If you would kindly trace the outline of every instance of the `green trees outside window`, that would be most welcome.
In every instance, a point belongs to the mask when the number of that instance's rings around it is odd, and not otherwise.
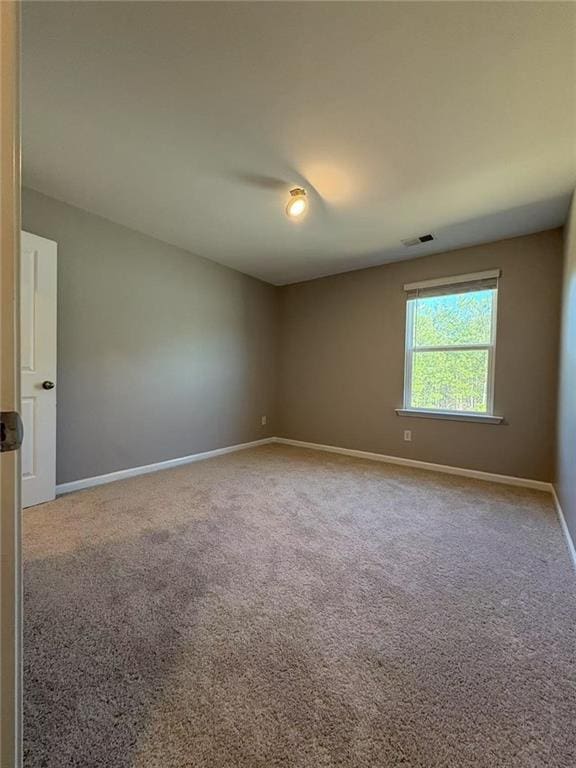
[[[407,388],[406,407],[418,409],[478,413],[489,413],[491,409],[492,370],[493,364],[496,290],[491,289],[411,299],[408,303],[407,364]]]

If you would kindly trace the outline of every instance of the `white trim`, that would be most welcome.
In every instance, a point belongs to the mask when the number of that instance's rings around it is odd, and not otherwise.
[[[387,455],[279,437],[272,437],[212,450],[152,464],[123,470],[58,485],[56,489],[58,494],[65,494],[124,479],[167,469],[238,451],[272,443],[283,444],[331,453],[335,453],[363,459],[426,470],[503,484],[530,488],[547,492],[552,494],[558,517],[572,563],[576,570],[576,550],[563,514],[557,494],[553,484],[543,481],[504,475]]]
[[[491,326],[491,348],[488,354],[487,396],[487,404],[491,415],[494,415],[495,383],[495,364],[497,348],[497,322],[499,294],[499,284],[493,292],[492,303]]]
[[[415,327],[418,298],[408,298],[406,304],[406,321],[403,404],[403,411],[422,411],[427,414],[436,413],[460,413],[456,411],[434,411],[430,409],[417,409],[412,406],[412,378],[414,353],[441,351],[451,352],[473,350],[485,350],[487,354],[486,391],[487,416],[493,418],[492,423],[500,423],[504,418],[494,416],[495,373],[495,362],[497,342],[497,325],[498,287],[493,289],[491,307],[491,315],[490,344],[482,344],[434,345],[435,346],[415,345]],[[477,275],[487,275],[500,274],[500,270],[493,270],[488,273],[479,273],[462,277],[473,277]],[[454,420],[473,420],[459,418],[455,415]],[[420,415],[411,413],[404,413],[401,415]]]
[[[414,338],[415,330],[414,320],[415,302],[406,301],[406,319],[405,342],[404,384],[403,401],[403,405],[405,409],[410,408],[411,404],[412,381],[413,361]]]
[[[551,490],[555,506],[559,521],[564,537],[572,564],[576,571],[576,548],[572,539],[568,526],[566,522],[556,490],[553,484],[551,484]]]
[[[241,450],[255,447],[275,442],[275,438],[267,438],[259,440],[225,447],[147,465],[121,470],[98,476],[83,479],[61,484],[56,486],[56,494],[64,494],[108,483],[179,466]]]
[[[552,493],[552,485],[548,482],[531,479],[492,473],[471,469],[433,463],[353,449],[344,448],[284,438],[277,437],[272,439],[273,442],[322,451],[341,454],[359,458],[443,473],[466,477],[498,483],[529,488]]]
[[[395,411],[397,415],[402,416],[416,417],[432,419],[473,422],[491,424],[502,424],[504,417],[487,414],[470,412],[462,412],[403,408],[397,408]]]
[[[413,346],[413,350],[420,352],[434,352],[457,351],[467,351],[471,350],[474,351],[478,350],[481,351],[490,351],[493,345],[482,343],[484,344],[472,343],[474,344],[434,345],[423,345]]]
[[[260,440],[234,445],[151,464],[117,471],[110,473],[57,485],[56,489],[58,494],[64,494],[140,475],[171,468],[266,444],[276,443],[351,456],[364,459],[467,477],[510,485],[527,487],[552,493],[554,488],[550,483],[533,479],[497,474],[476,470],[388,455],[279,437],[271,437]]]
[[[412,283],[404,284],[404,292],[447,285],[458,284],[466,282],[473,282],[486,279],[497,278],[501,276],[501,269],[493,269],[479,272],[441,278],[431,279]]]

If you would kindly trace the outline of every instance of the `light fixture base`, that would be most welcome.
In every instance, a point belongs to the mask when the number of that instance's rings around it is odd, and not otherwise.
[[[290,197],[286,209],[286,213],[289,218],[293,220],[300,220],[304,215],[306,211],[308,203],[306,192],[303,188],[297,187],[290,190]]]

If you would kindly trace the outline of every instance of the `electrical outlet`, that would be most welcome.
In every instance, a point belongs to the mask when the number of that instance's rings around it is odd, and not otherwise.
[[[412,434],[411,430],[404,430],[404,441],[411,442],[412,440]]]
[[[264,426],[267,424],[267,415],[266,417],[265,415],[261,417],[261,425]]]

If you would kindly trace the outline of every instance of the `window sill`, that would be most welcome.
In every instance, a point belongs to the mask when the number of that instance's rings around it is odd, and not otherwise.
[[[438,411],[398,408],[395,413],[400,416],[404,416],[455,421],[463,421],[490,424],[500,424],[504,421],[504,417],[498,416],[469,413],[455,413]]]

